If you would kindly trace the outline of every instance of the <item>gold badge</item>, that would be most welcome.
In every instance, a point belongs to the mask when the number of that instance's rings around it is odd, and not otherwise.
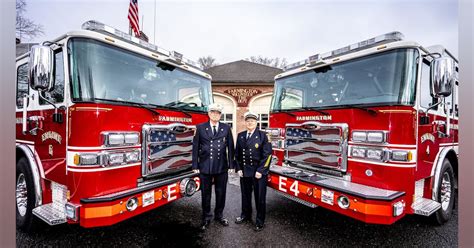
[[[255,144],[255,148],[257,148],[258,150],[259,145],[257,144],[259,143]]]

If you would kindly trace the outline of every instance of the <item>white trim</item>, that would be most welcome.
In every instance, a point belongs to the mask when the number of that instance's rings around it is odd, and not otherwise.
[[[141,148],[141,145],[136,145],[134,146],[130,146],[106,147],[99,146],[91,147],[83,147],[71,146],[67,146],[67,151],[92,151],[111,150],[124,149],[137,148]]]
[[[36,152],[34,152],[34,147],[29,145],[19,144],[20,145],[16,144],[16,149],[20,149],[25,153],[25,157],[28,161],[29,167],[30,167],[33,178],[34,189],[35,193],[35,207],[41,205],[42,205],[43,188],[42,187],[41,181],[42,177],[44,180],[44,171],[41,177],[41,173],[42,169],[41,161],[38,160]]]
[[[416,163],[397,164],[385,163],[381,163],[373,161],[367,160],[362,160],[350,158],[348,158],[348,161],[354,162],[358,162],[362,163],[380,165],[390,167],[408,168],[412,168],[416,167]]]
[[[457,146],[460,144],[458,143],[440,143],[439,146],[444,146],[442,147],[449,146]]]
[[[397,144],[383,143],[379,144],[373,143],[362,143],[350,141],[348,143],[349,145],[358,146],[375,146],[380,147],[397,148],[409,148],[416,149],[416,145],[409,145]]]
[[[457,155],[459,147],[457,146],[452,147],[448,146],[444,146],[446,147],[440,147],[440,148],[434,160],[430,175],[431,176],[435,176],[435,169],[437,174],[440,169],[441,169],[442,162],[446,156],[447,153],[451,150],[453,150]]]
[[[237,108],[238,106],[236,100],[231,97],[225,94],[217,92],[212,92],[212,94],[221,97],[231,100],[233,104],[233,118],[232,122],[233,128],[233,137],[235,142],[236,142],[237,132]]]
[[[250,110],[252,105],[257,99],[273,95],[273,92],[266,92],[268,93],[263,93],[255,96],[250,99],[247,106],[248,106],[249,112]],[[270,100],[270,105],[269,105],[267,110],[265,114],[269,115],[268,116],[268,121],[267,119],[268,124],[267,127],[270,127],[270,112],[271,98]],[[260,117],[258,121],[256,122],[262,122],[261,120],[261,116],[258,117]],[[255,113],[258,115],[264,113]]]
[[[26,144],[33,145],[36,143],[32,141],[22,140],[16,139],[16,143]]]
[[[445,147],[440,149],[434,161],[431,172],[430,176],[433,177],[434,175],[434,182],[432,192],[432,200],[436,201],[437,195],[437,191],[439,186],[438,184],[438,180],[440,176],[442,165],[446,157],[447,153],[451,151],[452,150],[456,152],[457,155],[457,150],[452,147]]]
[[[67,171],[76,172],[85,172],[83,173],[90,172],[95,172],[111,170],[126,168],[135,166],[139,166],[142,164],[140,163],[136,163],[128,165],[120,166],[119,166],[100,168],[85,168],[77,169],[80,167],[76,167],[72,168],[72,166],[67,165]]]

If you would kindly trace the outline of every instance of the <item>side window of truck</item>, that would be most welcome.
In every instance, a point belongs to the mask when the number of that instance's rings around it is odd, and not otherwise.
[[[425,108],[427,108],[432,105],[436,103],[437,103],[437,99],[431,96],[430,83],[430,65],[429,61],[425,60],[424,59],[422,63],[421,80],[421,89],[420,93],[421,101],[421,106]],[[436,110],[437,110],[437,107],[432,108]]]
[[[65,80],[64,73],[63,53],[60,49],[60,51],[55,53],[55,62],[54,89],[50,92],[41,92],[42,96],[49,100],[50,102],[55,103],[59,103],[63,102],[64,98],[64,78]],[[39,103],[42,105],[46,105],[48,104],[44,99],[40,98],[39,99]]]
[[[28,75],[28,64],[24,64],[20,65],[17,69],[17,76],[16,97],[16,104],[19,109],[23,108],[23,96],[29,94]]]

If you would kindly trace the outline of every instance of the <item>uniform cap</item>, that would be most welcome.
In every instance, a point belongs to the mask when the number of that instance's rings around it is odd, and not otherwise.
[[[252,118],[256,120],[258,120],[258,118],[257,114],[256,114],[252,112],[249,111],[244,114],[244,119],[247,120],[248,118]]]
[[[212,111],[216,111],[222,113],[223,107],[221,104],[217,103],[213,103],[209,105],[209,112]]]

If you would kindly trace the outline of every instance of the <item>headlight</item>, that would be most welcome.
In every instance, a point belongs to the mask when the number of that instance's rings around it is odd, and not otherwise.
[[[272,140],[271,143],[273,148],[277,148],[280,149],[284,148],[284,142],[285,144],[284,140]]]
[[[381,149],[374,149],[366,147],[354,147],[351,149],[351,153],[352,157],[357,158],[363,158],[382,161],[386,160],[386,151]]]
[[[77,165],[98,165],[99,163],[99,158],[98,154],[94,153],[87,153],[83,154],[75,154],[74,157],[74,164]]]
[[[124,135],[125,139],[125,144],[138,144],[139,142],[139,137],[138,133],[128,133]]]
[[[139,143],[139,133],[137,132],[103,132],[102,135],[102,140],[103,138],[102,144],[107,147],[114,146],[136,145],[140,144]]]
[[[126,152],[125,155],[125,161],[128,163],[136,162],[140,160],[140,152],[138,151],[133,151],[131,152]]]
[[[139,162],[141,159],[141,153],[139,149],[135,150],[127,151],[116,151],[118,152],[111,151],[96,153],[92,153],[74,154],[74,165],[88,165],[90,166],[99,165],[103,167],[129,164]]]
[[[103,154],[102,156],[104,157],[102,166],[113,166],[117,165],[128,164],[140,161],[140,151],[138,150],[132,150],[134,151],[114,152],[108,152]]]
[[[368,132],[367,137],[367,141],[369,142],[380,143],[385,142],[385,136],[383,132]]]
[[[356,142],[365,142],[367,139],[367,133],[365,132],[359,131],[355,131],[353,132],[352,133],[352,140]]]
[[[392,151],[391,154],[391,160],[396,161],[410,161],[412,158],[412,153],[409,151]]]
[[[365,158],[366,154],[366,149],[362,148],[361,148],[356,147],[352,148],[352,157],[354,157]]]
[[[384,151],[383,150],[373,149],[367,149],[367,152],[366,157],[369,159],[379,160],[383,160],[384,155]]]
[[[379,143],[383,143],[387,141],[386,135],[387,133],[383,131],[353,131],[352,134],[352,141],[357,142],[362,142]]]
[[[109,165],[119,165],[123,163],[124,163],[124,154],[122,153],[111,153],[106,155],[107,157],[107,161]]]

